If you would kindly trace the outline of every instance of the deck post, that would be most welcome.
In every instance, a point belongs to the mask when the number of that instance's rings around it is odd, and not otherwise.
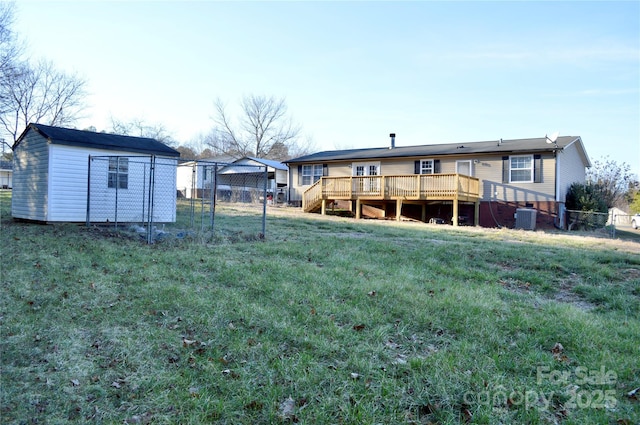
[[[478,199],[474,204],[474,224],[477,228],[479,225],[479,215],[480,203]]]
[[[360,200],[358,197],[356,200],[356,213],[355,217],[356,219],[360,219],[361,217],[361,205]]]
[[[458,200],[456,196],[453,201],[453,211],[452,224],[457,227],[459,224],[458,220],[459,216],[459,209]]]
[[[326,215],[326,199],[323,198],[321,202],[321,215]]]
[[[398,198],[396,201],[396,221],[400,221],[401,219],[402,200],[403,199]]]
[[[421,220],[422,222],[426,222],[426,203],[424,203],[423,205],[422,203]]]

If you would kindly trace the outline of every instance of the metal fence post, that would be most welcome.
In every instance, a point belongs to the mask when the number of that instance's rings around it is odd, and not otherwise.
[[[142,200],[142,210],[141,221],[141,225],[144,226],[145,219],[146,203],[146,197],[144,196],[146,191],[146,186],[147,164],[143,162],[143,177],[142,181],[143,183],[141,196]]]
[[[86,216],[86,227],[90,227],[90,201],[91,173],[91,166],[92,158],[90,154],[88,157],[88,161],[87,188],[87,195]]]
[[[192,228],[194,227],[195,213],[195,197],[194,193],[197,193],[197,179],[198,175],[197,171],[198,163],[196,159],[192,167],[191,181],[190,196],[190,224]]]
[[[155,155],[151,155],[150,158],[149,188],[148,208],[147,231],[147,243],[149,244],[153,243],[153,228],[152,230],[153,222],[154,196],[155,188]]]
[[[268,167],[266,166],[263,168],[265,169],[264,173],[263,196],[263,204],[262,227],[262,237],[263,239],[266,235],[266,215],[267,199],[267,195],[268,173]]]
[[[217,200],[218,182],[218,163],[214,161],[213,168],[213,180],[212,189],[214,193],[213,203],[211,215],[211,227],[212,237],[215,233],[215,220]]]

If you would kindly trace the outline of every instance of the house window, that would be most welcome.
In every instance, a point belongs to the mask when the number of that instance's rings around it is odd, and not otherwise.
[[[109,157],[108,180],[108,188],[128,189],[128,158],[120,157]]]
[[[420,174],[434,174],[434,161],[435,160],[431,159],[420,160]]]
[[[534,172],[533,164],[534,166],[533,155],[525,155],[521,156],[510,156],[510,168],[509,170],[510,174],[510,182],[533,182]]]
[[[310,185],[316,182],[322,177],[323,173],[323,164],[317,164],[313,165],[302,165],[302,185]]]

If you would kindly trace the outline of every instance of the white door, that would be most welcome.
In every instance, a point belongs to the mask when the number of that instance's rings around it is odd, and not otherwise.
[[[472,164],[470,160],[464,160],[462,161],[456,161],[456,171],[459,175],[460,174],[468,176],[472,176]]]
[[[358,180],[357,190],[363,192],[379,192],[380,181],[379,177],[365,178],[371,176],[380,176],[380,163],[355,163],[357,164],[352,164],[353,174],[358,177],[366,177]]]

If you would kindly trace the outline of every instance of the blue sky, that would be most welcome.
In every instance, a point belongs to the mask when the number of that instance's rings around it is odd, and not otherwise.
[[[149,124],[162,123],[183,145],[212,128],[213,101],[219,97],[233,107],[244,94],[284,96],[291,114],[319,150],[387,146],[390,132],[395,132],[397,146],[537,137],[559,131],[561,135],[581,135],[592,162],[606,155],[640,173],[640,2],[352,2],[74,1],[59,2],[21,0],[17,5],[16,31],[27,41],[30,56],[51,59],[59,69],[77,73],[88,81],[90,110],[77,127],[95,126],[98,130],[109,129],[111,115],[120,120],[143,119]]]

